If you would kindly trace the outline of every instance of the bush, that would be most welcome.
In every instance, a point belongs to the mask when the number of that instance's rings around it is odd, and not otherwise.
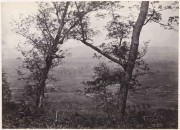
[[[4,72],[2,72],[2,101],[3,107],[4,105],[9,103],[11,98],[11,90],[9,88],[9,84],[7,80],[6,73]]]

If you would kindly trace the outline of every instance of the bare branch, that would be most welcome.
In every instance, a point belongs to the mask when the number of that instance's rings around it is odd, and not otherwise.
[[[68,7],[70,3],[71,2],[67,2],[63,13],[61,19],[60,23],[60,27],[59,28],[56,36],[54,41],[55,41],[56,44],[57,42],[57,40],[58,42],[63,29],[65,20],[65,17],[67,13]]]
[[[152,21],[152,17],[153,17],[155,12],[153,11],[152,15],[150,17],[144,24],[145,26],[151,19]]]
[[[56,11],[56,15],[58,20],[59,25],[60,24],[59,13],[58,9],[55,3],[56,2],[52,2]]]
[[[169,24],[166,24],[158,22],[154,20],[153,19],[154,22],[160,24],[160,25],[168,28],[173,30],[178,31],[178,30],[174,28],[174,27]]]
[[[46,20],[41,21],[41,19],[38,15],[37,17],[38,19],[45,24],[47,31],[48,35],[49,33],[50,38],[54,40],[53,35],[52,37],[51,33],[49,29],[49,25],[48,27]],[[43,14],[43,15],[45,19],[45,14]]]
[[[104,56],[110,60],[120,65],[124,68],[124,63],[120,60],[114,58],[108,54],[104,52],[95,46],[90,43],[89,43],[86,41],[81,40],[81,42],[90,47],[96,51]]]
[[[80,25],[81,26],[82,36],[83,40],[85,40],[84,29],[83,28],[82,21],[82,17],[83,16],[79,15]],[[75,3],[76,7],[78,11],[78,14],[80,14],[80,12],[76,2]]]
[[[56,54],[54,54],[53,58],[61,58],[59,59],[65,58],[65,57],[61,55],[62,56],[60,56]]]
[[[79,19],[66,31],[64,35],[59,42],[59,44],[63,44],[64,39],[66,38],[68,34],[71,30],[73,28],[78,24],[79,20]]]
[[[48,39],[46,35],[40,26],[38,24],[38,27],[41,31],[43,35],[45,38],[47,45],[49,43]]]

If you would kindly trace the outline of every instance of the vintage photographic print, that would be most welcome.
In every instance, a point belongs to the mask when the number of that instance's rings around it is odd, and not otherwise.
[[[179,1],[37,1],[5,2],[1,2],[1,21],[2,73],[2,129],[23,129],[27,128],[32,129],[178,129],[178,48],[179,26]]]

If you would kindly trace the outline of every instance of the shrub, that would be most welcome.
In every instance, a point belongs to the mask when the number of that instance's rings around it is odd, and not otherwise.
[[[9,87],[10,84],[9,84],[7,80],[6,73],[4,72],[2,72],[2,102],[3,106],[8,103],[10,102],[11,96],[11,91]]]

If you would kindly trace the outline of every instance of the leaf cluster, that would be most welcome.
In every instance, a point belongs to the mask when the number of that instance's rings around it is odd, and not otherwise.
[[[87,85],[91,87],[86,90],[89,92],[91,91],[92,92],[104,91],[105,87],[109,86],[107,85],[120,84],[122,82],[121,79],[123,74],[122,70],[118,68],[112,69],[108,68],[110,67],[108,66],[104,63],[100,63],[99,65],[94,67],[94,74],[93,79],[95,80],[91,81],[88,81],[83,84]]]

